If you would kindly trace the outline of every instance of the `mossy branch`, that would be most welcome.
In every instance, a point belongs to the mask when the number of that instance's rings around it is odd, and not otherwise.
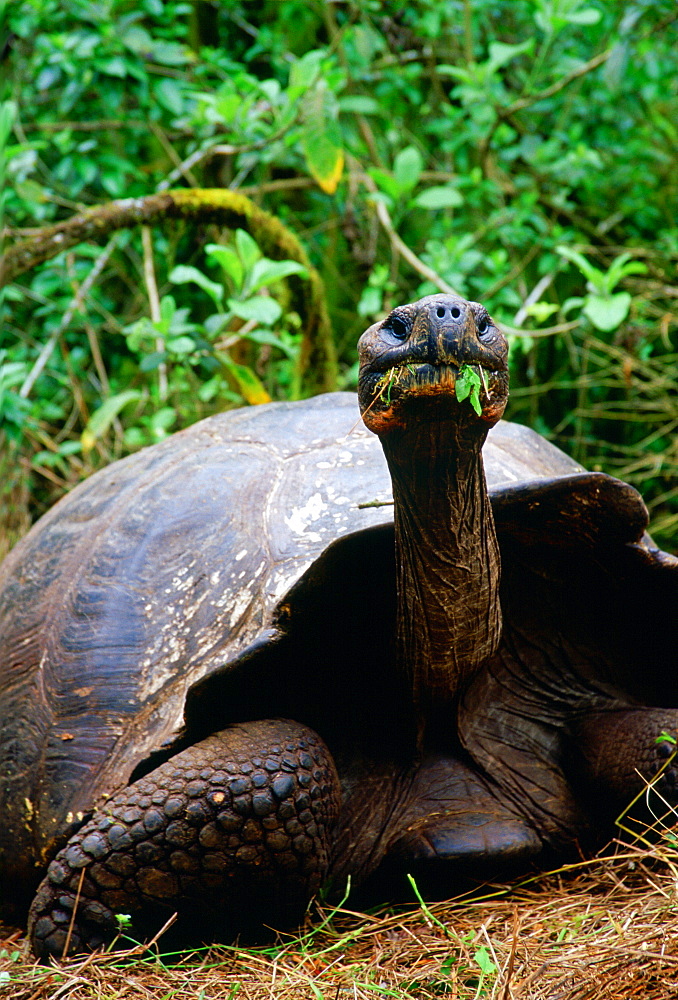
[[[143,225],[160,225],[166,220],[182,219],[197,224],[211,223],[231,229],[242,228],[250,233],[266,256],[276,260],[291,259],[301,263],[308,270],[308,277],[292,276],[288,278],[292,306],[301,317],[303,338],[298,370],[298,386],[301,396],[336,389],[336,356],[322,279],[310,263],[307,253],[297,238],[280,220],[261,209],[244,195],[225,189],[179,189],[139,198],[118,200],[86,210],[63,222],[42,229],[8,249],[0,260],[0,287],[13,281],[20,275],[79,243],[103,240],[115,231]]]

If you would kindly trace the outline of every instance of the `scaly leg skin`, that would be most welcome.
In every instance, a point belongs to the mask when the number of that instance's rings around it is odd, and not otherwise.
[[[185,750],[109,800],[57,855],[39,888],[28,918],[33,951],[40,958],[63,956],[76,899],[78,903],[67,953],[94,949],[114,937],[117,925],[114,914],[160,909],[213,914],[216,921],[231,919],[235,932],[249,920],[260,923],[297,920],[327,874],[328,834],[338,815],[340,788],[333,762],[321,739],[305,726],[279,719],[235,725]]]
[[[678,764],[665,765],[678,748],[678,710],[653,708],[630,708],[592,713],[579,721],[574,729],[573,758],[583,762],[583,774],[597,799],[603,796],[606,804],[620,811],[652,782],[654,793],[649,801],[654,814],[662,815],[678,804]]]

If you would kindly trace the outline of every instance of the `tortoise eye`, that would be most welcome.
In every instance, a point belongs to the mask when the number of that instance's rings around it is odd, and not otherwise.
[[[480,317],[478,321],[477,326],[478,333],[482,335],[482,334],[486,333],[489,328],[490,324],[489,318],[487,314],[485,314]]]
[[[388,328],[398,340],[405,340],[409,333],[409,326],[401,317],[395,314],[390,317],[388,324]]]

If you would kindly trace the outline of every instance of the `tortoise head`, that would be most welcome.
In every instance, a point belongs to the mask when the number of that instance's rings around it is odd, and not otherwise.
[[[412,419],[412,402],[424,400],[442,407],[442,412],[453,419],[479,423],[485,432],[501,418],[508,396],[507,341],[483,306],[451,294],[435,294],[396,309],[384,320],[374,324],[363,333],[358,345],[360,368],[358,395],[364,422],[375,434],[382,435]]]

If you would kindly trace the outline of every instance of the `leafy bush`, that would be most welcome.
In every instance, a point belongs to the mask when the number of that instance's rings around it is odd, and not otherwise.
[[[513,366],[510,418],[529,423],[587,464],[633,481],[649,500],[657,539],[674,546],[678,529],[675,262],[678,257],[676,11],[674,0],[514,0],[422,0],[404,5],[358,0],[330,4],[306,0],[188,4],[172,0],[37,0],[6,7],[11,43],[0,137],[6,133],[4,210],[11,239],[108,199],[137,197],[173,186],[229,187],[252,196],[303,238],[325,281],[340,364],[340,388],[355,385],[355,341],[363,326],[396,304],[447,286],[483,302],[510,333]],[[224,406],[293,395],[299,324],[281,283],[253,306],[255,250],[217,227],[175,225],[118,235],[103,248],[84,243],[22,275],[7,290],[0,400],[10,506],[24,503],[29,479],[34,517],[64,489],[99,465]]]

